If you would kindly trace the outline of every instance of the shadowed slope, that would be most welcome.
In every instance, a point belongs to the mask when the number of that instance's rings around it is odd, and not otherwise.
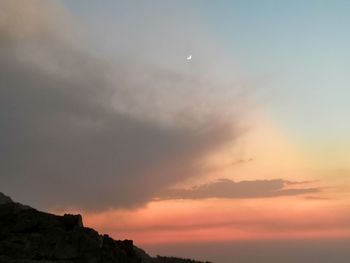
[[[38,211],[28,206],[13,202],[10,198],[0,193],[0,262],[24,263],[22,262],[32,263],[36,262],[47,263],[59,262],[64,263],[149,263],[175,262],[184,263],[193,261],[178,259],[176,261],[161,257],[153,258],[142,250],[134,246],[132,240],[114,240],[107,235],[100,235],[97,231],[83,226],[82,217],[78,215],[65,214],[64,217]]]

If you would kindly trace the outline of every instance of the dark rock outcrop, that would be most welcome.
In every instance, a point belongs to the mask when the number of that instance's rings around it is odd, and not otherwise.
[[[13,203],[12,199],[4,194],[0,192],[0,205],[9,203]]]
[[[159,257],[155,258],[151,257],[141,249],[135,247],[132,240],[117,241],[106,235],[100,235],[97,231],[83,226],[82,216],[77,215],[66,214],[62,216],[41,212],[28,206],[13,202],[10,198],[0,193],[0,263],[6,262],[13,263],[123,263],[161,263],[165,262],[184,263],[196,263],[195,261],[191,261],[179,259]]]
[[[0,262],[39,262],[86,263],[102,263],[106,262],[117,263],[137,263],[142,261],[133,252],[133,246],[132,241],[115,241],[107,235],[100,236],[95,230],[89,228],[83,227],[81,215],[70,215],[58,216],[41,212],[31,208],[25,208],[13,202],[0,205]]]

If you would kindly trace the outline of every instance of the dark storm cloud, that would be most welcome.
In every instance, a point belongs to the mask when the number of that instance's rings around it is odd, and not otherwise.
[[[151,76],[142,83],[142,89],[137,90],[137,94],[126,93],[138,75],[125,65],[117,65],[113,68],[89,55],[72,40],[71,34],[60,27],[60,23],[50,16],[63,11],[50,1],[32,1],[2,1],[0,5],[0,132],[0,181],[1,189],[19,201],[39,207],[78,207],[84,209],[104,209],[110,207],[132,207],[144,204],[151,199],[155,192],[198,172],[197,162],[209,152],[232,138],[232,126],[226,122],[211,119],[182,123],[179,115],[170,126],[148,117],[129,113],[128,108],[143,106],[127,104],[147,96],[152,86],[170,82],[173,86],[180,85],[185,81],[189,85],[198,85],[196,80],[183,79],[182,74],[154,72],[149,67],[143,71]],[[118,105],[114,105],[115,101],[124,102],[123,110],[119,110]],[[114,74],[115,82],[110,82],[110,74]],[[148,104],[157,103],[156,96]],[[163,105],[162,111],[167,112],[167,105]]]
[[[245,181],[235,182],[228,179],[222,179],[215,182],[210,183],[197,186],[190,189],[170,189],[160,194],[159,199],[193,199],[216,198],[260,198],[284,196],[298,195],[303,194],[319,192],[319,188],[284,188],[287,186],[294,183],[289,181],[285,181],[281,179],[267,180]]]

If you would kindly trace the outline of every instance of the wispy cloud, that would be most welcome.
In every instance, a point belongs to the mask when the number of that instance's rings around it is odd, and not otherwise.
[[[243,181],[237,182],[227,179],[222,179],[214,182],[196,186],[190,189],[170,189],[162,193],[157,197],[160,199],[193,199],[216,198],[260,198],[284,196],[297,195],[312,193],[316,193],[321,190],[318,188],[285,188],[289,185],[299,184],[305,184],[305,182],[293,182],[280,179],[268,180]]]

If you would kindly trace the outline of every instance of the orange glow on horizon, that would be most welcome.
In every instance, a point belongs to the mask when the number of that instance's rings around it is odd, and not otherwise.
[[[350,213],[344,213],[350,206],[345,203],[343,205],[335,204],[330,200],[307,200],[300,197],[279,197],[281,198],[245,200],[229,200],[209,199],[196,201],[186,200],[180,200],[153,202],[144,208],[132,211],[112,210],[99,213],[84,213],[85,225],[98,229],[101,233],[107,233],[118,239],[133,239],[137,244],[204,242],[209,242],[236,240],[316,238],[335,238],[350,237]]]
[[[315,184],[322,190],[314,195],[310,194],[269,198],[234,199],[170,200],[149,202],[144,208],[126,210],[118,209],[112,209],[100,212],[82,212],[85,225],[96,229],[102,233],[106,233],[117,239],[133,239],[136,244],[142,244],[202,242],[214,242],[240,240],[299,239],[310,238],[350,238],[350,198],[348,194],[349,184],[342,184],[343,190],[337,186],[327,185],[323,180],[319,181],[321,174],[312,174],[305,164],[309,162],[308,158],[297,150],[292,143],[288,141],[281,131],[261,115],[259,128],[251,133],[247,133],[247,137],[242,144],[242,154],[236,142],[209,156],[205,161],[204,173],[177,185],[181,187],[199,184],[221,178],[229,178],[235,181],[246,180],[255,180],[280,179],[290,181],[312,181],[311,185]],[[252,161],[233,164],[236,159],[248,159],[252,157]]]

